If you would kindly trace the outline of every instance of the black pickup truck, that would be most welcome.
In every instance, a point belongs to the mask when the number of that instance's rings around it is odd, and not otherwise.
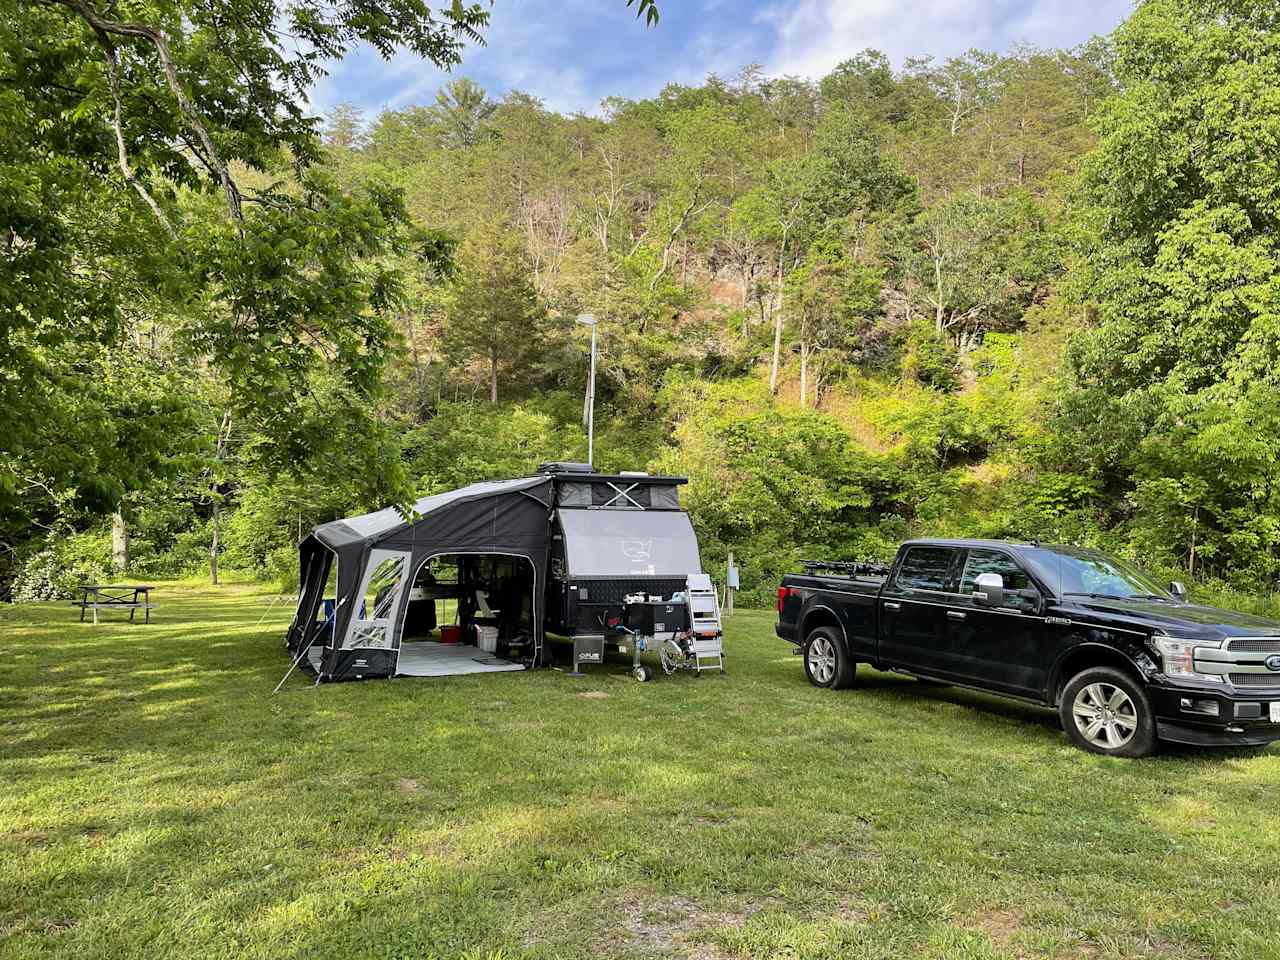
[[[799,646],[808,680],[818,686],[836,689],[851,686],[858,662],[935,682],[975,688],[1056,708],[1068,737],[1079,747],[1096,753],[1132,757],[1149,755],[1159,740],[1200,745],[1263,745],[1280,738],[1280,622],[1188,603],[1180,583],[1162,586],[1129,564],[1096,551],[1069,547],[976,540],[920,540],[903,543],[891,567],[822,563],[807,564],[805,575],[786,575],[777,595],[778,636]]]

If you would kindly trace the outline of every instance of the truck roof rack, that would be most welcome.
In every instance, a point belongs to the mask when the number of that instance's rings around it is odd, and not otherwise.
[[[876,576],[887,576],[890,571],[890,566],[876,561],[838,561],[802,560],[806,576],[812,576],[824,571],[851,576],[867,575]]]

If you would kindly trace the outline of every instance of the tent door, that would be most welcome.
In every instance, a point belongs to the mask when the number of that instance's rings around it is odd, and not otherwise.
[[[445,551],[421,557],[409,589],[409,601],[400,615],[400,634],[395,672],[398,676],[432,677],[525,670],[524,660],[537,658],[542,651],[542,589],[537,565],[528,556],[490,551]],[[404,627],[411,604],[434,604],[439,600],[452,600],[456,605],[453,615],[445,617],[414,615],[417,626]],[[446,578],[438,581],[429,566],[432,560],[443,560]],[[446,621],[456,619],[461,635],[446,643],[443,630],[453,631],[455,625]]]

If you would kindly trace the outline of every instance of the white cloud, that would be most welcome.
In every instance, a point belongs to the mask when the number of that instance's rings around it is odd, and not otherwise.
[[[1132,0],[1030,0],[991,3],[980,0],[803,0],[799,3],[777,4],[762,14],[776,32],[777,43],[765,64],[768,73],[821,77],[842,61],[868,47],[880,49],[899,65],[906,57],[928,55],[943,58],[973,48],[1006,50],[1021,40],[1039,46],[1071,46],[1097,34],[1108,34],[1132,9]]]

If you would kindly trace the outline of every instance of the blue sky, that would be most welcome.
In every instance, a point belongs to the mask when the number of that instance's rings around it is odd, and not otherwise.
[[[454,73],[478,80],[495,98],[515,88],[533,94],[558,111],[595,113],[602,98],[611,95],[639,98],[653,95],[668,82],[696,84],[712,71],[729,78],[747,64],[760,63],[768,74],[821,77],[840,61],[869,46],[884,51],[898,65],[905,57],[929,54],[941,58],[973,48],[1006,50],[1021,41],[1043,46],[1070,46],[1111,30],[1132,10],[1132,0],[796,0],[659,0],[663,18],[658,28],[646,29],[625,6],[625,0],[495,0],[487,47],[471,47]],[[314,92],[313,105],[322,110],[344,100],[370,113],[430,102],[447,76],[414,56],[398,56],[389,63],[364,48],[335,66]]]

